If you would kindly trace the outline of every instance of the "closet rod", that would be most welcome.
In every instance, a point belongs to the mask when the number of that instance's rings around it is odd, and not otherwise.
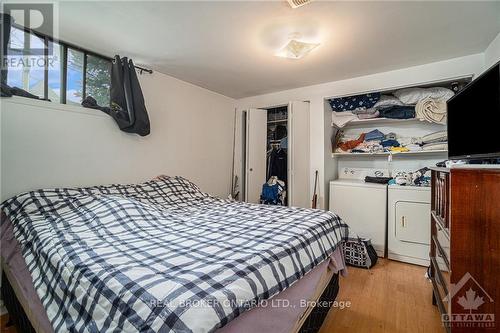
[[[267,121],[268,124],[277,123],[288,122],[288,119],[281,119],[279,120],[271,120]]]

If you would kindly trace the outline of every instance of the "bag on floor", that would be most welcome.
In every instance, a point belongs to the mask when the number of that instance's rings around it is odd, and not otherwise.
[[[260,199],[260,203],[263,204],[274,205],[278,205],[279,203],[279,191],[278,184],[270,185],[266,183],[262,185],[262,190]]]
[[[372,244],[370,239],[364,238],[359,238],[356,240],[350,240],[343,243],[343,248],[345,256],[345,262],[349,265],[368,269],[374,266],[378,260],[378,256]]]

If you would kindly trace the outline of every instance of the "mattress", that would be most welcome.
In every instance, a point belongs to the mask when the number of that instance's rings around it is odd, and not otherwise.
[[[307,274],[294,285],[273,297],[267,304],[250,310],[216,331],[218,333],[252,333],[257,331],[264,332],[298,332],[304,322],[313,308],[312,306],[324,290],[334,274],[346,274],[346,269],[341,251],[337,248],[328,261],[324,262]],[[2,269],[34,330],[39,333],[50,333],[54,332],[41,301],[36,292],[29,272],[21,252],[20,246],[13,234],[13,227],[7,217],[2,215],[5,221],[1,226],[0,256]]]
[[[349,228],[334,214],[317,210],[256,205],[222,200],[201,192],[195,185],[180,177],[165,177],[138,185],[114,185],[89,188],[40,190],[21,195],[4,202],[2,209],[12,221],[14,238],[18,241],[36,292],[54,331],[78,330],[89,331],[124,330],[213,332],[253,309],[260,310],[264,302],[292,288],[305,276],[312,276],[315,269],[329,264],[333,255],[349,237]],[[11,266],[8,270],[11,278],[13,274]],[[46,327],[41,321],[37,326]],[[185,303],[193,300],[200,303]],[[6,261],[15,260],[8,256]]]

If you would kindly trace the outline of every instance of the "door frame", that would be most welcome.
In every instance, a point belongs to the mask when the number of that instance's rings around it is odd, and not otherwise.
[[[291,206],[294,195],[293,190],[294,192],[292,181],[292,175],[294,171],[293,158],[293,149],[289,149],[293,146],[293,135],[294,131],[292,117],[293,119],[292,102],[303,102],[311,104],[307,99],[306,101],[291,101],[286,104],[282,103],[270,106],[265,106],[257,108],[247,108],[241,109],[242,115],[241,132],[242,146],[242,153],[241,160],[242,158],[241,172],[242,170],[241,183],[244,186],[242,199],[244,201],[248,201],[248,172],[249,168],[248,163],[248,138],[249,114],[250,110],[255,109],[266,111],[269,109],[286,106],[288,111],[287,120],[288,142],[289,146],[287,160],[287,186],[288,206]],[[309,197],[311,176],[310,173],[311,170],[310,165],[310,120],[308,120],[308,147],[309,155],[307,180],[307,187],[306,190]],[[310,105],[309,107],[308,115],[310,118]],[[301,204],[310,207],[305,202]],[[266,168],[267,165],[263,167]]]

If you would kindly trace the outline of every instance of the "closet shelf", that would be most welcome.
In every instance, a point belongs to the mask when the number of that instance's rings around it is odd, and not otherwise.
[[[343,157],[355,158],[358,157],[386,157],[391,154],[388,152],[384,152],[382,153],[332,153],[332,158]],[[392,153],[393,157],[417,155],[438,155],[445,154],[449,151],[445,150],[428,150],[430,151],[398,152]]]
[[[427,122],[428,121],[422,121],[417,118],[402,119],[382,118],[373,118],[371,119],[362,119],[354,120],[348,123],[342,128],[346,128],[360,126],[380,125],[389,124],[393,124],[414,123],[419,123],[433,125],[439,125],[439,124]],[[331,126],[333,127],[337,127],[332,121]],[[442,126],[446,126],[443,123]]]
[[[288,119],[281,119],[277,120],[271,120],[267,121],[268,124],[279,123],[283,123],[288,122]]]

